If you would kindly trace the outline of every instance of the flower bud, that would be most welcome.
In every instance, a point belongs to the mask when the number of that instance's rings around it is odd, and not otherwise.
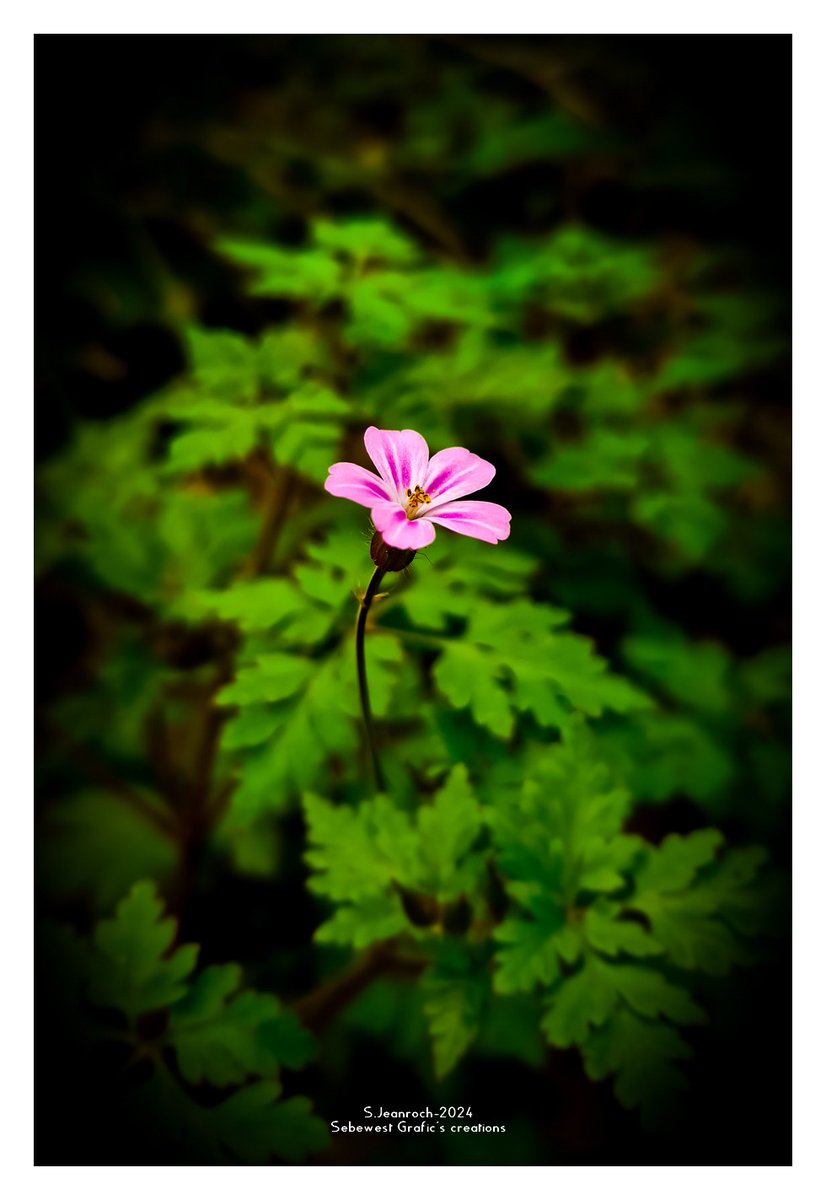
[[[509,904],[509,899],[501,876],[494,861],[489,859],[486,865],[487,873],[486,899],[491,916],[496,923],[504,920]]]
[[[438,900],[434,897],[406,888],[394,879],[392,883],[399,897],[406,916],[414,926],[424,928],[434,926],[439,919],[440,913],[440,905]]]
[[[466,933],[470,927],[473,915],[471,906],[466,896],[462,895],[457,899],[445,905],[442,914],[442,926],[445,932],[456,936],[460,936]]]
[[[377,567],[386,572],[396,572],[401,571],[411,564],[416,554],[416,550],[402,550],[385,543],[380,532],[376,530],[371,541],[370,552],[372,560]]]

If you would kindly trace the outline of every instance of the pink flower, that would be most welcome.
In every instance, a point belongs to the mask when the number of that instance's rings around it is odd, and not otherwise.
[[[430,457],[427,442],[414,430],[397,431],[381,430],[371,426],[364,435],[365,447],[379,475],[353,463],[341,462],[331,465],[324,487],[333,495],[350,499],[369,508],[374,525],[388,545],[405,550],[418,550],[434,541],[436,524],[465,535],[494,544],[509,537],[511,514],[499,504],[461,499],[487,486],[495,475],[495,466],[461,446],[445,449]]]

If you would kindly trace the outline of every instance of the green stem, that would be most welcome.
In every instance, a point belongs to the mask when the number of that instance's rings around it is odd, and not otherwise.
[[[370,705],[365,658],[365,630],[367,618],[373,600],[378,591],[385,573],[380,567],[376,567],[360,604],[356,627],[356,659],[361,707],[367,738],[375,784],[378,791],[385,791],[385,784],[375,736]]]

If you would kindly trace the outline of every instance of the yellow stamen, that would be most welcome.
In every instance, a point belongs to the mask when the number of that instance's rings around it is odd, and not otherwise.
[[[431,498],[429,494],[425,493],[421,485],[416,485],[414,491],[407,487],[406,491],[409,501],[406,510],[407,519],[413,519],[421,505],[431,503]]]

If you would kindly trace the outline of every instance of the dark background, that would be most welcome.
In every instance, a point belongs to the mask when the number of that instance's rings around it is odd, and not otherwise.
[[[476,59],[482,95],[540,96],[531,74],[503,63],[501,48],[525,50],[531,63],[570,61],[573,102],[593,107],[650,168],[650,181],[586,169],[566,175],[557,164],[535,163],[451,190],[447,204],[470,259],[483,261],[494,235],[545,229],[572,212],[606,234],[645,240],[676,231],[714,246],[735,243],[746,250],[754,286],[788,297],[790,247],[790,37],[379,38],[392,68],[383,83],[354,96],[363,38],[41,36],[36,39],[36,439],[38,460],[46,461],[66,444],[78,419],[103,421],[125,411],[182,370],[185,357],[162,280],[177,279],[188,292],[200,323],[254,333],[278,315],[278,302],[248,299],[237,276],[208,247],[212,232],[247,217],[258,233],[298,244],[305,233],[300,211],[269,211],[236,168],[209,154],[191,132],[238,113],[257,89],[309,87],[319,114],[344,103],[365,139],[400,136],[408,118],[413,82],[426,89],[431,64]],[[609,1084],[588,1084],[575,1052],[551,1052],[541,1073],[510,1063],[470,1062],[463,1079],[468,1101],[502,1120],[531,1116],[551,1163],[781,1164],[790,1161],[789,985],[783,963],[751,972],[722,993],[721,1019],[697,1036],[703,1050],[689,1070],[691,1091],[686,1123],[671,1137],[645,1135],[611,1097]],[[38,1160],[42,1163],[107,1163],[151,1161],[151,1132],[124,1128],[117,1107],[123,1067],[106,1051],[84,1061],[63,1034],[56,981],[42,961],[37,991],[39,1035],[37,1053]],[[260,945],[277,939],[296,950],[291,986],[297,995],[312,981],[300,952],[318,921],[298,863],[272,883],[220,876],[194,900],[181,935],[205,942],[207,959],[254,961]],[[760,645],[768,623],[779,640],[789,633],[788,601],[744,612],[710,577],[699,577],[680,584],[647,581],[661,608],[685,627],[748,651]],[[358,1076],[332,1079],[311,1066],[301,1084],[329,1117],[354,1118],[364,1104],[412,1107],[427,1103],[420,1081],[366,1033],[353,1033]],[[38,704],[66,691],[84,677],[87,629],[69,588],[48,576],[36,591]],[[375,1144],[357,1138],[323,1161],[428,1162],[427,1143]],[[627,333],[621,326],[579,332],[569,348],[584,361]],[[755,385],[787,424],[787,364],[766,373]],[[641,815],[650,835],[693,822],[678,805]],[[335,212],[359,212],[369,198],[351,184],[329,197]],[[304,163],[295,163],[296,193],[316,185]],[[774,832],[780,862],[788,858],[788,828]],[[41,736],[37,761],[51,752]]]

